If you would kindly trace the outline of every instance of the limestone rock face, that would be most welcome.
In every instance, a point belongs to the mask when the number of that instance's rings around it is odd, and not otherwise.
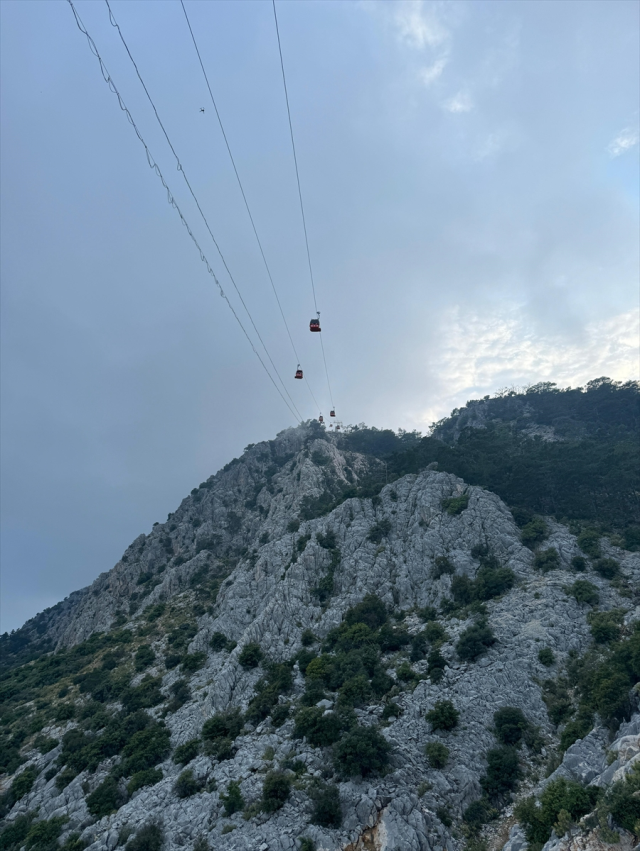
[[[385,485],[375,498],[349,497],[347,489],[385,476],[384,464],[373,457],[340,450],[332,437],[306,425],[280,433],[274,441],[255,445],[189,495],[165,522],[135,540],[112,570],[47,613],[47,635],[58,649],[73,647],[96,633],[118,628],[139,630],[150,607],[163,603],[194,625],[186,650],[201,655],[201,666],[190,675],[161,661],[170,648],[166,635],[150,635],[156,661],[144,673],[160,677],[162,693],[170,698],[172,685],[187,676],[191,697],[168,715],[159,706],[148,711],[168,724],[172,749],[200,736],[205,720],[232,707],[245,712],[265,667],[244,668],[239,661],[246,645],[257,643],[267,661],[285,662],[301,651],[306,630],[321,642],[367,594],[376,595],[412,636],[425,628],[419,611],[450,599],[452,574],[436,571],[436,559],[446,556],[455,573],[474,579],[480,567],[478,553],[483,547],[516,576],[510,591],[486,603],[486,618],[496,640],[475,662],[460,660],[455,643],[479,615],[439,618],[446,632],[440,650],[447,664],[439,682],[429,677],[427,659],[412,662],[414,688],[402,683],[396,670],[405,657],[395,651],[383,655],[384,666],[397,685],[394,698],[399,714],[382,718],[384,700],[373,700],[354,709],[359,726],[379,726],[392,751],[387,774],[350,780],[337,778],[342,812],[341,828],[311,824],[310,782],[330,776],[330,751],[293,738],[293,718],[276,727],[269,719],[244,726],[227,760],[200,753],[187,763],[201,791],[180,799],[174,785],[184,767],[168,758],[160,764],[163,780],[137,790],[113,813],[96,820],[88,810],[86,798],[109,774],[119,757],[104,760],[93,774],[84,770],[61,791],[45,771],[60,754],[60,746],[43,756],[32,750],[29,761],[41,771],[31,791],[15,804],[7,819],[38,809],[38,819],[66,816],[65,834],[79,832],[91,851],[114,851],[129,833],[152,821],[163,825],[166,851],[191,847],[203,836],[215,851],[283,851],[300,847],[301,836],[313,840],[318,851],[373,849],[380,851],[452,851],[461,845],[447,824],[480,797],[487,751],[496,746],[492,715],[502,706],[520,707],[552,751],[559,738],[542,698],[541,681],[556,674],[571,653],[582,655],[592,642],[586,607],[566,593],[571,559],[580,552],[568,528],[549,520],[548,546],[558,551],[560,568],[544,574],[534,569],[534,553],[523,545],[511,512],[496,495],[432,468]],[[569,749],[555,774],[598,785],[612,783],[638,757],[638,720],[634,720],[611,746],[606,729],[598,727]],[[245,804],[259,802],[266,771],[294,762],[298,767],[288,800],[276,813],[252,811],[225,816],[224,801],[231,781],[238,782]],[[618,608],[635,617],[632,602],[607,580],[590,572],[603,610]],[[461,715],[457,728],[435,732],[424,716],[440,701],[451,701]],[[640,578],[640,556],[609,547],[632,584]],[[443,768],[431,768],[424,747],[436,741],[448,747],[449,757]],[[296,662],[291,693],[279,700],[296,706],[306,683]],[[447,512],[445,500],[467,494],[468,506],[455,515]],[[198,588],[205,582],[215,585],[214,601],[198,606]],[[538,661],[539,650],[550,647],[557,659],[551,672]],[[520,851],[525,845],[522,833],[514,829],[505,850]],[[76,721],[46,727],[43,734],[60,738]],[[221,632],[228,642],[223,649],[211,649],[211,638]],[[320,709],[332,713],[336,695],[328,695]],[[329,576],[329,590],[323,599],[317,589]],[[607,767],[606,751],[619,754]]]

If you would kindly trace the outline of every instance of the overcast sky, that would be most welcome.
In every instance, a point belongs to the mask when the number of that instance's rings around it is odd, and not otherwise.
[[[621,380],[638,377],[638,4],[629,0],[474,2],[285,2],[278,0],[279,21],[323,335],[335,403],[342,422],[422,430],[468,399],[542,380],[575,386],[604,374]],[[175,509],[184,495],[252,442],[270,438],[296,421],[271,384],[198,255],[77,25],[67,0],[2,0],[2,631],[11,629],[113,566],[131,540]],[[184,0],[303,369],[326,418],[330,404],[317,337],[307,331],[313,309],[271,2]],[[266,274],[178,0],[111,0],[112,9],[218,243],[281,377],[304,419],[319,414],[304,382],[293,381],[296,360]],[[215,273],[252,337],[252,330],[102,1],[77,0],[76,7]]]

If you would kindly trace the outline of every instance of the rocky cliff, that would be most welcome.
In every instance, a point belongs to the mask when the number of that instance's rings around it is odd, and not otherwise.
[[[634,684],[640,671],[639,555],[621,533],[509,507],[495,494],[429,462],[416,472],[401,474],[398,450],[414,452],[420,437],[401,435],[392,455],[354,450],[357,444],[309,423],[255,446],[191,492],[172,515],[133,542],[112,570],[3,641],[6,669],[0,685],[3,727],[1,849],[112,851],[125,844],[130,851],[323,849],[436,851],[507,843],[510,850],[614,840],[633,843],[634,826],[600,788],[634,802],[637,731]],[[532,794],[544,804],[546,787],[555,794],[551,822],[538,825]],[[450,445],[460,440],[460,423],[449,428]],[[521,440],[536,440],[529,423]]]

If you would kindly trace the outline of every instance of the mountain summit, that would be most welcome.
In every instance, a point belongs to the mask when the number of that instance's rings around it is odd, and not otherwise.
[[[464,847],[556,848],[581,830],[584,842],[636,843],[640,817],[635,683],[640,675],[640,504],[637,384],[598,379],[582,389],[561,391],[549,384],[473,402],[435,426],[430,436],[356,426],[334,435],[312,421],[247,449],[192,492],[164,522],[133,541],[111,572],[2,638],[2,789],[0,851],[115,851],[205,850],[448,851]]]

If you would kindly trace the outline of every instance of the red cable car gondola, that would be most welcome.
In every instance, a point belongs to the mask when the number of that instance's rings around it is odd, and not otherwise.
[[[320,413],[318,422],[323,423],[324,421],[324,419],[322,413],[321,415]]]
[[[313,332],[320,332],[321,330],[319,317],[320,313],[318,312],[317,316],[318,318],[310,320],[310,331]]]
[[[330,416],[332,417],[336,417],[335,410],[331,410],[330,412]]]
[[[295,379],[303,379],[303,372],[298,363],[297,371],[296,369],[295,375]]]

